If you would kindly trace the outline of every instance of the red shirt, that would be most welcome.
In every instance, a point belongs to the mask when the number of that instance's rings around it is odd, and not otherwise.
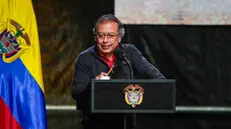
[[[114,55],[112,56],[112,60],[110,60],[106,57],[102,55],[104,54],[100,53],[101,58],[107,63],[110,68],[112,68],[115,62],[116,58],[116,56]]]
[[[112,56],[112,60],[110,60],[106,57],[103,55],[104,54],[99,51],[99,53],[102,59],[107,63],[110,68],[112,68],[115,62],[116,58],[116,56],[114,55]],[[119,48],[119,46],[115,47],[118,48]]]

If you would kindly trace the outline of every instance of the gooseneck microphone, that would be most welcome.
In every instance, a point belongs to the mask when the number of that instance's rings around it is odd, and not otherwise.
[[[132,65],[131,64],[129,60],[128,62],[128,60],[125,53],[122,49],[118,48],[116,48],[115,51],[115,55],[116,55],[118,60],[122,61],[126,61],[124,62],[129,66],[130,72],[130,79],[133,79],[134,78],[133,75],[134,77],[133,72]]]
[[[126,61],[124,62],[129,66],[130,72],[130,79],[133,79],[134,78],[132,66],[130,62],[128,60],[125,53],[122,49],[118,48],[116,48],[115,51],[115,55],[116,55],[118,60],[122,61]],[[133,127],[132,129],[135,129],[136,125],[136,113],[132,113],[132,117],[133,121],[132,119]],[[126,129],[126,117],[125,115],[124,122],[125,120],[125,125],[124,129]]]

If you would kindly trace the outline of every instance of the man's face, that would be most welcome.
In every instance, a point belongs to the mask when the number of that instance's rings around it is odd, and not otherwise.
[[[121,39],[121,38],[118,34],[118,24],[116,22],[112,21],[105,21],[105,22],[98,24],[98,29],[96,37],[98,49],[104,54],[110,54],[114,53],[115,48],[117,47]]]

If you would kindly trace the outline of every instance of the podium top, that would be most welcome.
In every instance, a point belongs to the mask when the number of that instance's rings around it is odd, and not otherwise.
[[[92,90],[91,94],[92,96],[91,100],[92,104],[92,109],[91,107],[93,113],[171,113],[175,112],[175,80],[173,79],[164,80],[148,79],[135,79],[131,80],[125,79],[100,80],[99,80],[92,79]]]
[[[118,83],[142,83],[146,82],[151,83],[171,83],[175,84],[176,82],[176,80],[174,79],[165,79],[167,80],[161,79],[163,80],[155,79],[116,79],[104,80],[100,80],[92,79],[92,84],[94,85],[95,82],[108,82],[115,83],[113,82]]]

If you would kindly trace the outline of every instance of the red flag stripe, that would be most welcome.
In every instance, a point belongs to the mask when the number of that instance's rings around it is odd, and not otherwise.
[[[11,111],[10,110],[1,97],[0,98],[0,115],[1,113],[0,118],[0,129],[22,129],[22,128],[19,124],[15,119],[11,113]]]

